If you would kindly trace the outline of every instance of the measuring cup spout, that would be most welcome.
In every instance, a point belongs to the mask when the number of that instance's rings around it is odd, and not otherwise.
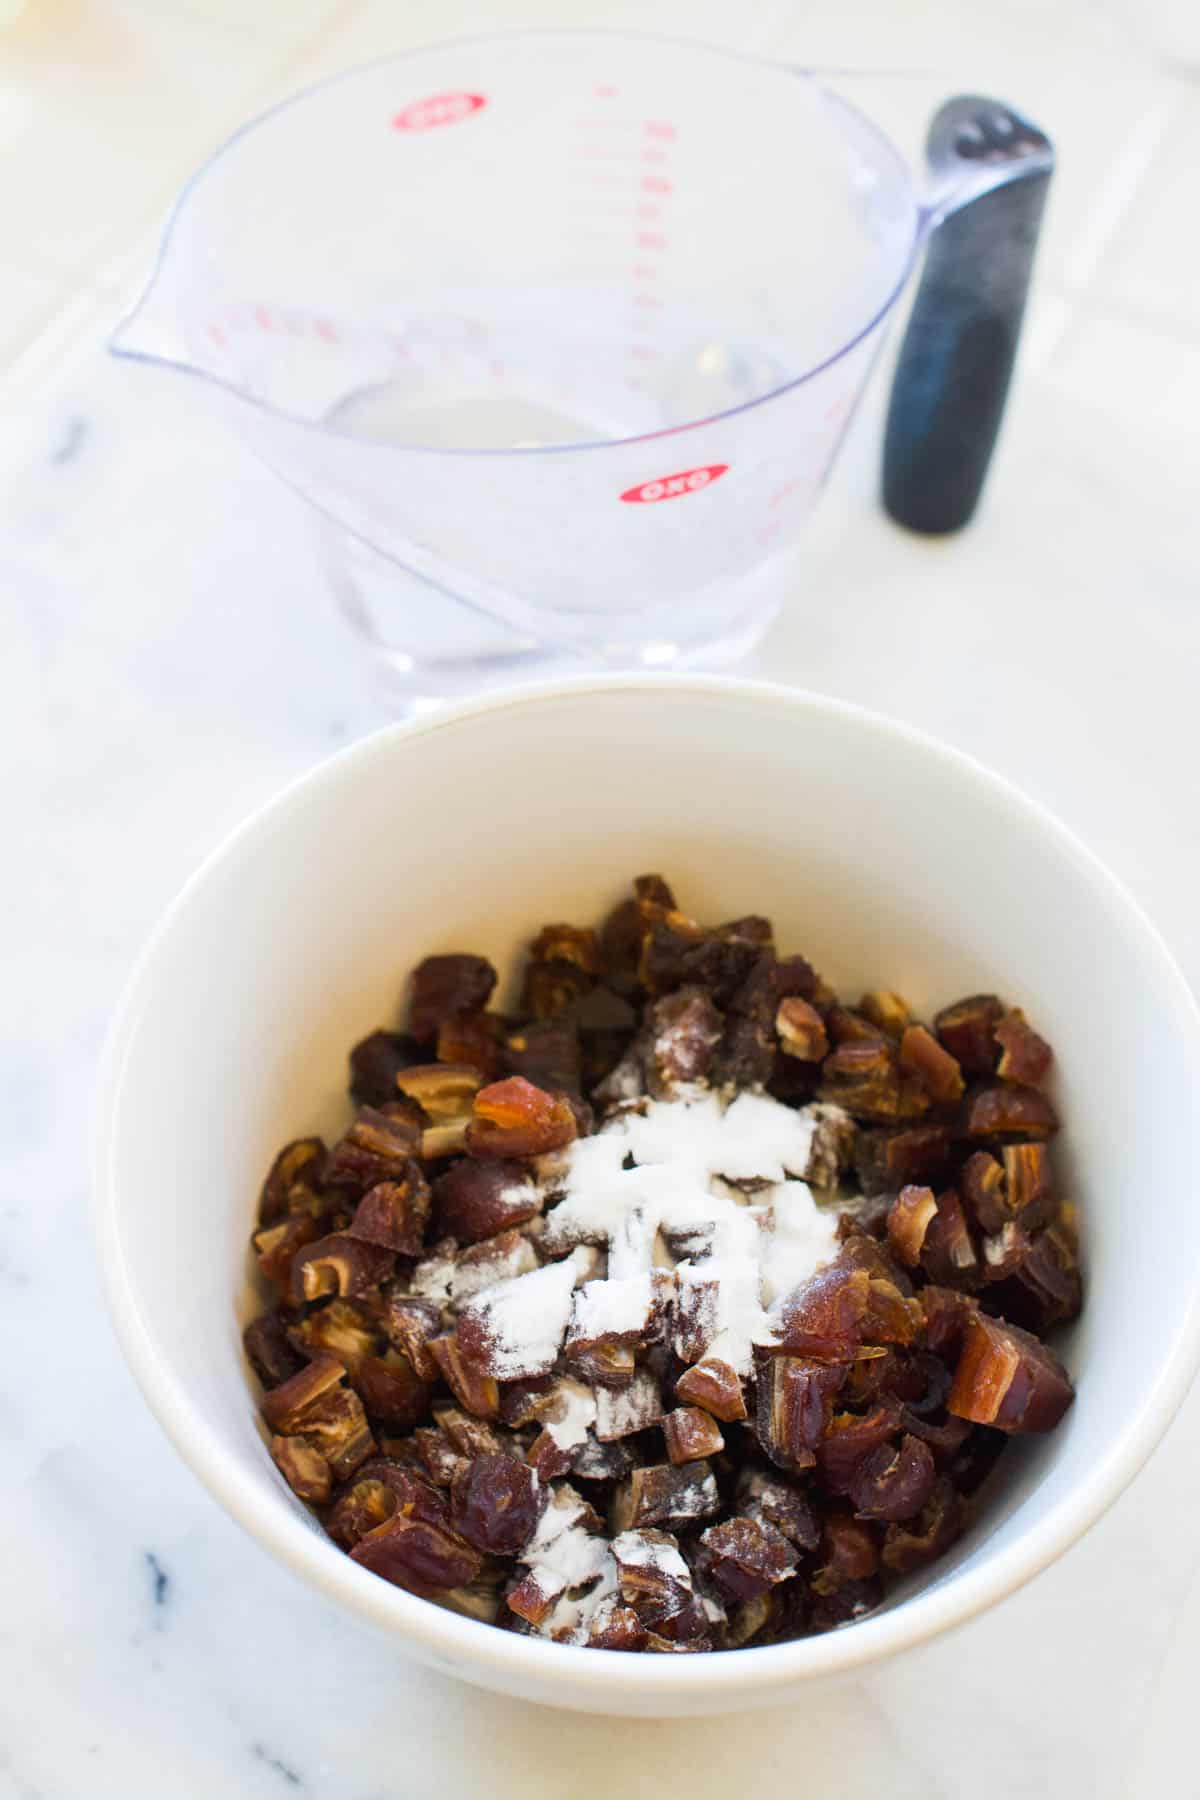
[[[169,294],[156,275],[131,309],[116,325],[109,336],[108,347],[114,355],[136,361],[147,361],[192,372],[198,366],[189,351],[183,321]]]
[[[929,188],[922,210],[922,228],[928,242],[925,264],[897,365],[884,445],[883,498],[890,515],[910,529],[939,534],[959,529],[975,511],[997,437],[1014,363],[1054,153],[1048,137],[1009,106],[981,96],[959,96],[942,105],[931,123],[926,144]]]

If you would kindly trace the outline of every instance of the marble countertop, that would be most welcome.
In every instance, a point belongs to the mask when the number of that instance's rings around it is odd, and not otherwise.
[[[99,1291],[85,1214],[92,1075],[115,1000],[146,932],[200,856],[284,782],[389,717],[386,700],[331,604],[295,501],[218,430],[102,354],[144,219],[130,200],[126,233],[70,268],[43,231],[30,274],[59,296],[0,373],[0,568],[7,632],[0,674],[8,918],[0,1103],[6,1174],[0,1206],[0,1517],[6,1569],[0,1624],[0,1800],[305,1795],[317,1800],[719,1796],[752,1783],[849,1800],[1030,1800],[1044,1793],[1112,1800],[1195,1791],[1191,1695],[1200,1646],[1200,1397],[1193,1395],[1148,1469],[1083,1543],[1020,1595],[954,1636],[853,1683],[741,1721],[608,1723],[501,1701],[423,1671],[302,1587],[243,1537],[183,1468],[149,1416],[120,1360]],[[759,657],[760,671],[898,714],[983,758],[1063,816],[1136,893],[1194,982],[1200,977],[1197,665],[1200,643],[1198,252],[1200,87],[1152,62],[1117,8],[999,3],[977,27],[946,0],[894,9],[815,5],[810,59],[852,62],[910,60],[1024,102],[1056,135],[1064,162],[1016,393],[983,512],[959,539],[922,542],[891,527],[875,504],[882,382],[860,413],[810,538],[803,581]],[[250,41],[237,7],[179,8],[181,55],[202,38],[226,106],[255,104],[271,80],[358,59],[396,36],[377,7],[306,4],[288,10],[289,49],[233,90],[221,44]],[[95,9],[140,44],[143,16],[158,58],[170,62],[155,8],[115,2]],[[0,107],[37,90],[27,45],[25,75],[0,59]],[[409,36],[452,35],[445,11],[413,3]],[[706,36],[724,8],[662,6]],[[765,8],[761,47],[787,49],[778,11]],[[532,2],[502,10],[517,23],[551,13]],[[187,1020],[180,1020],[179,1079],[187,1080]]]

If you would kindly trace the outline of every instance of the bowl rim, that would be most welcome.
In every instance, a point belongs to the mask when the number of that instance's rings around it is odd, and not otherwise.
[[[570,1706],[573,1694],[597,1708],[636,1689],[641,1704],[765,1698],[813,1679],[859,1670],[956,1627],[1020,1588],[1072,1546],[1111,1506],[1149,1458],[1185,1396],[1200,1359],[1200,1307],[1193,1298],[1144,1406],[1118,1430],[1089,1475],[1009,1546],[845,1630],[727,1654],[676,1659],[587,1650],[505,1632],[416,1598],[358,1567],[279,1496],[258,1494],[170,1368],[158,1357],[123,1251],[115,1157],[124,1072],[154,980],[158,959],[176,924],[216,870],[232,863],[320,787],[338,785],[397,745],[484,715],[559,703],[564,697],[645,694],[674,699],[716,697],[835,718],[886,744],[901,743],[1018,815],[1104,895],[1155,976],[1164,1000],[1175,1013],[1200,1086],[1200,1008],[1155,926],[1103,863],[1048,810],[972,757],[908,723],[834,697],[754,678],[669,673],[570,677],[476,697],[369,734],[299,776],[250,814],[201,862],[164,912],[133,968],[106,1039],[97,1086],[91,1219],[107,1301],[121,1349],[149,1407],[186,1464],[237,1523],[277,1558],[325,1595],[408,1643],[425,1661],[471,1681],[504,1689],[560,1689],[559,1703]]]

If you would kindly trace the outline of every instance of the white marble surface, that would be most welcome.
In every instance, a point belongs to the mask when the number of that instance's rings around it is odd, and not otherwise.
[[[165,167],[208,132],[291,74],[356,59],[401,35],[379,7],[280,6],[277,37],[248,31],[241,7],[114,2],[71,13],[87,27],[48,91],[37,67],[58,9],[36,7],[0,50],[0,134],[62,150],[44,120],[74,111],[70,143],[87,151],[106,133],[110,206],[83,201],[57,161],[36,209],[27,194],[0,197],[12,278],[0,324],[24,355],[0,374],[0,581],[7,634],[0,675],[7,880],[0,1107],[6,1175],[0,1199],[0,1543],[0,1798],[304,1795],[318,1800],[723,1795],[753,1783],[843,1798],[1021,1800],[1045,1793],[1110,1800],[1196,1791],[1190,1714],[1200,1636],[1200,1399],[1193,1397],[1149,1468],[1089,1539],[1021,1595],[957,1635],[854,1684],[742,1722],[609,1724],[500,1702],[421,1671],[305,1590],[241,1536],[174,1458],[124,1372],[100,1300],[85,1219],[91,1076],[112,1006],[142,938],[199,856],[283,782],[388,715],[322,586],[295,503],[233,445],[104,358],[98,344],[123,276],[113,269],[160,196],[119,183],[161,141]],[[1195,499],[1200,371],[1197,319],[1200,91],[1143,56],[1127,18],[1084,6],[884,4],[747,12],[740,35],[817,59],[944,67],[948,86],[991,86],[1024,103],[1057,137],[1064,160],[1023,369],[984,513],[959,540],[925,543],[892,529],[874,504],[880,386],[858,419],[812,538],[805,581],[761,656],[763,671],[895,712],[982,756],[1059,812],[1111,863],[1161,926],[1193,981],[1200,975],[1197,675],[1200,581]],[[495,18],[546,18],[549,4],[431,6],[411,4],[402,29],[415,40]],[[663,22],[733,36],[723,6],[662,6]],[[157,70],[171,76],[148,118],[140,97]],[[1152,1221],[1153,1195],[1131,1195],[1131,1212]],[[187,1080],[187,1020],[180,1020],[179,1080]]]

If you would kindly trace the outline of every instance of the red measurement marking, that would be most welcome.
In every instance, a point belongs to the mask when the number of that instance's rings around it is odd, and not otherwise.
[[[254,319],[259,329],[268,332],[273,330],[273,321],[267,308],[261,304],[254,308]]]
[[[664,303],[659,296],[638,292],[633,295],[632,302],[634,307],[642,309],[660,309]]]
[[[846,410],[848,403],[844,396],[839,396],[827,407],[823,415],[825,421],[832,421],[838,417]]]
[[[644,202],[637,206],[635,216],[639,219],[647,222],[657,220],[662,217],[662,208],[655,204]]]
[[[646,165],[660,165],[666,163],[669,155],[664,150],[653,148],[644,148],[641,153],[640,161]]]
[[[635,234],[635,244],[639,249],[664,251],[667,246],[667,240],[662,233],[641,231]]]
[[[214,323],[207,326],[207,334],[214,343],[223,348],[226,343],[226,335],[223,329],[218,325]]]
[[[328,319],[320,318],[315,321],[315,329],[318,336],[327,342],[334,343],[339,342],[339,335],[334,325]]]
[[[672,183],[668,178],[661,176],[642,176],[638,184],[643,193],[669,194],[672,190]]]
[[[390,122],[395,130],[416,132],[460,122],[487,105],[486,96],[467,92],[448,92],[422,98],[404,107]]]
[[[686,495],[711,485],[727,471],[729,464],[719,463],[695,468],[648,481],[625,490],[619,497],[622,502],[639,504],[656,502]]]
[[[768,505],[772,508],[779,506],[786,499],[801,489],[803,482],[797,478],[786,482],[774,491],[769,497]]]
[[[656,360],[660,353],[657,349],[647,345],[634,343],[629,346],[629,355],[637,360],[644,361]]]
[[[645,136],[660,141],[675,141],[677,134],[676,127],[672,122],[648,120],[643,123],[643,131]]]
[[[596,97],[603,98],[611,98],[616,96],[618,91],[617,87],[611,83],[599,83],[594,87],[593,92]]]
[[[633,265],[631,273],[635,280],[652,281],[658,279],[658,271],[654,266],[646,265]]]

